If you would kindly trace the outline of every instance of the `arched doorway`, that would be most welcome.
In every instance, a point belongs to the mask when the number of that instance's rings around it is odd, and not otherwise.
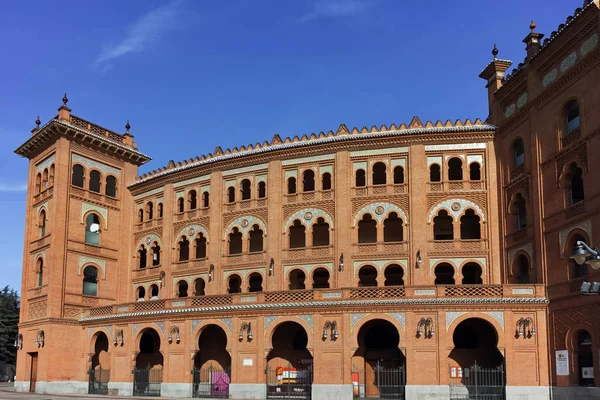
[[[94,352],[91,358],[91,367],[88,372],[89,376],[88,394],[108,394],[108,385],[110,374],[109,366],[110,366],[109,341],[107,335],[103,332],[99,332],[95,335],[94,346]]]
[[[308,333],[298,322],[286,321],[277,326],[273,332],[271,341],[272,348],[267,357],[267,399],[274,399],[290,398],[299,399],[310,399],[313,375],[312,366],[313,356],[307,348],[308,342]]]
[[[224,330],[217,325],[211,324],[203,328],[198,340],[198,346],[199,350],[194,357],[193,382],[193,397],[225,398],[229,398],[229,388],[231,372],[231,357],[227,349],[227,336]]]
[[[594,386],[594,376],[593,361],[594,353],[591,334],[586,330],[582,329],[577,332],[574,337],[575,341],[574,345],[575,355],[577,361],[578,379],[578,386]]]
[[[450,388],[450,399],[477,398],[504,399],[505,391],[504,357],[497,347],[498,343],[498,333],[492,324],[482,318],[468,318],[458,324],[454,330],[452,338],[454,347],[449,354]]]
[[[147,327],[141,334],[138,347],[139,351],[136,357],[136,361],[135,368],[133,372],[134,376],[133,396],[160,396],[160,392],[162,380],[163,356],[160,350],[160,337],[156,330]]]
[[[380,319],[374,319],[364,324],[360,329],[357,336],[358,348],[353,356],[352,379],[355,397],[404,399],[406,381],[405,356],[399,348],[400,340],[399,332],[393,324],[388,321]]]

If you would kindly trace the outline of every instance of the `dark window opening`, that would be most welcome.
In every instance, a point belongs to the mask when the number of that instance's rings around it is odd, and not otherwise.
[[[101,180],[101,176],[100,172],[94,170],[90,172],[90,175],[89,190],[95,192],[100,193]]]
[[[157,285],[153,284],[150,288],[151,294],[151,300],[153,300],[158,299],[159,291],[159,289]]]
[[[143,222],[144,218],[144,211],[141,207],[138,211],[138,222],[141,223]]]
[[[331,178],[331,174],[329,173],[324,173],[322,176],[322,190],[324,191],[331,190],[332,186]]]
[[[84,187],[85,173],[84,167],[78,164],[73,165],[72,180],[72,185],[82,188]],[[40,175],[40,179],[41,181],[41,177]]]
[[[434,240],[454,240],[453,223],[453,219],[446,210],[440,210],[437,216],[433,219],[434,225]]]
[[[306,192],[310,192],[315,190],[315,172],[310,169],[307,170],[303,172],[303,191]]]
[[[106,181],[105,194],[110,197],[116,197],[117,187],[117,181],[115,177],[110,175],[106,177]]]
[[[403,221],[398,216],[397,212],[391,212],[388,217],[384,221],[384,242],[399,242],[403,241]]]
[[[207,239],[205,238],[203,233],[199,233],[195,240],[195,258],[198,259],[202,259],[206,258],[207,252]]]
[[[188,205],[190,210],[193,210],[197,208],[197,194],[195,190],[192,190],[188,192]]]
[[[182,236],[180,241],[179,242],[179,261],[188,261],[189,259],[189,241],[186,236]]]
[[[177,209],[178,213],[183,213],[184,211],[184,201],[183,197],[181,197],[177,199]]]
[[[462,271],[463,277],[462,284],[483,284],[482,277],[482,269],[480,265],[476,263],[467,263],[462,267]]]
[[[209,207],[209,192],[205,191],[202,195],[203,208],[205,208]]]
[[[289,288],[292,290],[303,290],[306,288],[305,283],[306,276],[305,275],[304,271],[303,271],[299,269],[295,269],[290,272],[289,278],[290,282]]]
[[[435,280],[434,285],[455,285],[454,273],[454,269],[451,265],[446,263],[442,263],[437,266],[434,271],[435,275]]]
[[[263,181],[262,181],[258,183],[258,198],[265,198],[266,196],[266,183]]]
[[[262,274],[258,273],[251,273],[249,277],[249,283],[248,292],[262,292],[263,290],[262,284],[263,280]]]
[[[251,197],[251,184],[250,180],[246,179],[245,179],[241,181],[241,200],[249,200]]]
[[[205,294],[205,282],[203,279],[199,278],[194,281],[194,295],[197,296],[204,296]]]
[[[585,196],[584,195],[584,188],[583,173],[582,168],[578,167],[576,163],[572,163],[570,167],[570,204],[572,205],[583,201]]]
[[[290,177],[287,182],[288,190],[288,194],[295,194],[297,190],[296,187],[296,178],[292,177]]]
[[[318,268],[314,271],[313,276],[313,289],[326,289],[330,287],[329,280],[330,275],[328,270],[324,268]]]
[[[228,283],[229,287],[228,289],[228,293],[232,294],[233,293],[241,293],[241,278],[237,275],[232,275],[229,279]]]
[[[329,224],[325,222],[324,218],[319,217],[316,223],[312,225],[313,233],[313,246],[326,246],[330,244],[329,233]]]
[[[368,265],[360,268],[358,275],[359,279],[358,286],[361,287],[377,287],[377,271],[375,267]]]
[[[355,186],[358,187],[365,187],[366,185],[366,175],[364,170],[360,169],[356,171],[355,182]]]
[[[39,217],[39,224],[40,234],[40,238],[42,238],[46,236],[46,212],[45,210],[41,210]]]
[[[235,201],[235,189],[234,187],[230,187],[227,189],[228,197],[228,202],[230,203],[234,203]]]
[[[37,286],[39,287],[43,285],[43,268],[44,270],[43,260],[44,259],[40,258],[37,261],[37,267],[36,269],[38,281],[37,282]]]
[[[151,247],[152,255],[152,264],[153,266],[157,266],[160,265],[160,252],[161,250],[159,244],[158,246],[158,242],[154,242],[153,246]]]
[[[229,253],[230,255],[241,254],[242,252],[242,234],[237,227],[234,227],[232,231],[229,235]]]
[[[252,230],[249,233],[249,238],[250,242],[249,244],[250,252],[259,252],[263,251],[263,232],[259,227],[258,225],[254,225]]]
[[[396,166],[394,169],[394,184],[404,184],[405,180],[404,173],[404,168],[401,166]]]
[[[513,270],[515,274],[517,279],[517,283],[521,284],[525,284],[532,283],[530,279],[529,269],[529,261],[527,257],[522,254],[517,256],[514,262]]]
[[[460,158],[454,157],[449,160],[448,165],[448,180],[453,181],[459,181],[463,180],[462,160]]]
[[[290,244],[289,248],[302,248],[306,246],[305,237],[305,226],[298,220],[294,220],[293,225],[289,229]]]
[[[480,181],[481,179],[481,168],[480,164],[476,162],[472,162],[469,166],[469,177],[471,181]]]
[[[97,283],[98,273],[97,269],[91,266],[87,266],[83,272],[84,277],[83,280],[83,295],[93,296],[97,296],[97,289],[98,281]]]
[[[385,163],[381,162],[378,162],[373,165],[373,175],[372,177],[373,181],[373,185],[379,185],[386,184],[387,182],[386,167]]]
[[[460,219],[460,227],[461,239],[480,239],[481,237],[480,217],[471,209],[467,209],[464,215]]]
[[[187,297],[188,295],[188,285],[186,281],[179,281],[178,284],[178,297],[180,298]]]
[[[571,133],[580,127],[580,112],[578,103],[576,101],[572,101],[567,107],[567,113],[566,117],[567,127],[567,134]]]
[[[432,164],[430,167],[430,182],[440,182],[441,180],[441,170],[440,165],[436,164]]]
[[[371,215],[367,213],[363,217],[358,224],[358,243],[377,243],[377,221],[373,219]]]
[[[89,214],[86,218],[85,244],[86,243],[94,245],[99,245],[100,233],[100,221],[99,217],[95,214]]]
[[[514,200],[512,213],[515,215],[516,223],[516,229],[518,230],[523,228],[527,226],[527,215],[526,204],[525,200],[521,194],[522,193],[517,193]]]
[[[384,286],[403,286],[404,284],[403,276],[404,274],[403,268],[399,265],[393,264],[386,267],[384,274],[385,278]]]
[[[147,264],[147,251],[145,247],[146,246],[141,245],[139,251],[138,249],[139,264],[139,268],[142,269],[146,268]]]
[[[142,286],[141,286],[137,288],[137,297],[138,301],[143,300],[145,297],[145,288]]]
[[[525,161],[525,150],[524,143],[522,139],[517,139],[513,144],[513,158],[514,166],[517,167],[524,165]]]
[[[163,216],[163,205],[162,203],[158,203],[157,209],[158,211],[158,218],[162,218]]]
[[[148,202],[146,205],[146,209],[147,217],[148,220],[152,220],[153,218],[153,204],[152,202]]]

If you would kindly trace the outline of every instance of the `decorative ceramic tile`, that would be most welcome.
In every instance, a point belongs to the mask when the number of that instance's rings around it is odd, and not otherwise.
[[[580,51],[581,56],[583,57],[586,55],[597,46],[599,38],[598,33],[594,33],[591,37],[586,40],[581,46]]]
[[[528,94],[529,93],[525,92],[518,98],[517,102],[517,106],[518,108],[522,108],[528,101]]]
[[[37,213],[38,215],[42,208],[46,208],[44,209],[48,210],[48,200],[46,200],[38,206],[36,210],[36,215]]]
[[[140,239],[136,246],[136,250],[140,248],[143,244],[146,248],[150,248],[153,244],[155,242],[157,242],[160,247],[162,248],[162,242],[159,236],[153,233],[147,235]]]
[[[351,314],[351,329],[352,331],[354,327],[358,321],[367,315],[366,313],[359,313],[355,314]]]
[[[300,264],[285,265],[284,268],[284,273],[287,277],[289,271],[293,269],[299,268],[303,270],[305,272],[306,276],[310,276],[311,271],[315,268],[320,267],[324,267],[328,269],[331,275],[332,273],[333,275],[333,263],[321,263],[317,264]]]
[[[39,163],[35,166],[36,173],[42,171],[47,168],[49,168],[55,161],[55,157],[56,159],[55,153],[54,153]]]
[[[160,194],[164,192],[164,188],[162,187],[155,189],[150,191],[139,194],[135,196],[134,197],[135,200],[143,199],[144,198],[158,194]]]
[[[463,258],[430,258],[430,274],[433,270],[433,266],[441,262],[446,262],[452,264],[457,271],[463,263],[470,261],[477,262],[482,268],[482,273],[485,273],[487,265],[487,259],[484,257],[467,257]]]
[[[542,83],[544,88],[551,84],[551,83],[557,78],[558,72],[556,68],[554,68],[548,72],[543,78],[543,79]]]
[[[317,156],[300,158],[287,160],[283,160],[282,163],[283,166],[296,165],[296,164],[311,163],[329,160],[334,160],[335,156],[334,154],[329,154],[327,155],[321,155]]]
[[[321,176],[325,173],[329,173],[329,174],[333,175],[333,165],[329,165],[325,166],[320,166],[319,169],[319,173]]]
[[[258,225],[261,230],[263,231],[263,235],[266,235],[267,231],[266,224],[262,220],[255,216],[247,215],[238,218],[230,223],[224,232],[223,239],[226,240],[234,227],[237,227],[242,234],[245,235],[251,230],[254,225]]]
[[[160,329],[163,334],[164,334],[164,322],[155,322],[154,324]]]
[[[446,330],[448,330],[448,329],[454,320],[465,313],[466,312],[446,312]]]
[[[462,143],[460,144],[454,144],[432,145],[425,145],[425,151],[438,151],[461,150],[486,149],[486,143]]]
[[[259,170],[263,170],[268,168],[268,163],[264,163],[262,164],[254,165],[246,167],[239,168],[223,171],[222,175],[223,177],[227,177],[235,175],[244,174],[255,171]]]
[[[265,325],[265,332],[269,326],[277,319],[281,317],[278,316],[266,316],[264,321]]]
[[[248,274],[255,272],[259,273],[263,276],[263,280],[265,280],[266,267],[259,268],[255,268],[249,267],[251,268],[244,268],[231,270],[223,271],[223,275],[225,280],[231,275],[238,274],[242,275],[242,278],[245,280]]]
[[[224,318],[220,320],[227,326],[230,332],[232,332],[232,319],[230,318]]]
[[[108,332],[111,337],[112,335],[112,326],[104,326],[103,328]]]
[[[297,178],[298,174],[298,171],[296,170],[286,170],[285,173],[285,178],[286,180],[290,178],[291,177]]]
[[[582,230],[587,234],[589,238],[591,243],[593,243],[592,230],[592,225],[591,220],[588,219],[560,230],[559,235],[559,244],[562,254],[570,254],[573,249],[568,250],[564,248],[565,246],[566,240],[568,236],[573,230],[578,229]]]
[[[356,172],[357,170],[361,169],[366,172],[367,170],[367,163],[366,161],[363,161],[359,162],[353,162],[353,172]]]
[[[260,174],[262,175],[257,175],[255,178],[257,185],[260,182],[266,182],[267,180],[267,174]]]
[[[306,226],[308,231],[311,226],[316,222],[319,217],[324,218],[325,222],[329,224],[329,228],[330,230],[334,228],[333,221],[330,215],[326,212],[320,209],[316,208],[306,208],[296,212],[291,216],[288,219],[284,227],[284,233],[287,232],[288,228],[292,225],[294,220],[299,219],[304,222]]]
[[[206,192],[210,193],[210,184],[205,185],[201,186],[200,191],[202,193]]]
[[[188,239],[193,238],[201,232],[208,242],[209,237],[207,229],[203,226],[198,224],[191,224],[181,229],[175,237],[175,240],[177,243],[184,234]]]
[[[432,164],[437,164],[440,166],[442,166],[443,162],[443,160],[441,156],[428,156],[427,159],[427,164],[429,168]]]
[[[354,261],[354,265],[353,265],[355,277],[358,277],[357,273],[359,269],[366,265],[375,266],[379,271],[380,274],[386,266],[392,264],[396,264],[401,265],[406,272],[408,261],[407,259],[388,259],[386,260],[368,260]]]
[[[472,208],[481,218],[483,223],[485,220],[485,216],[482,209],[476,204],[469,200],[463,199],[449,199],[439,203],[431,209],[428,218],[428,223],[431,223],[433,218],[437,214],[440,209],[445,209],[449,214],[453,216],[455,221],[458,222],[461,215],[466,208]]]
[[[196,328],[196,327],[204,320],[192,320],[192,333]]]
[[[368,213],[381,224],[386,219],[390,212],[396,212],[403,222],[408,225],[409,221],[407,216],[403,210],[397,205],[386,202],[376,202],[368,205],[359,210],[355,216],[353,223],[353,227],[356,226],[357,222],[361,219],[365,213]]]
[[[91,257],[87,256],[79,256],[78,261],[78,275],[81,275],[83,267],[89,264],[93,264],[101,269],[103,274],[103,279],[106,279],[106,261],[101,259]]]
[[[36,260],[40,257],[42,257],[44,260],[45,258],[46,251],[45,250],[41,250],[43,251],[40,251],[34,254],[34,255],[33,259]]]
[[[577,52],[573,51],[561,62],[560,67],[560,72],[564,72],[570,68],[576,63],[577,59]]]
[[[202,182],[209,181],[211,177],[210,174],[208,174],[202,176],[182,181],[173,184],[173,188],[176,189],[190,185],[196,184]]]
[[[481,165],[483,165],[483,156],[481,155],[467,155],[467,163],[469,166],[472,162],[476,162],[480,164]]]
[[[89,212],[89,211],[93,211],[99,214],[103,218],[105,226],[106,229],[108,225],[108,211],[106,208],[102,207],[92,204],[84,202],[82,202],[81,215],[81,223],[85,223],[84,218],[85,214]]]
[[[400,166],[405,169],[406,167],[406,159],[404,158],[401,158],[397,159],[392,159],[391,161],[391,165],[392,169],[396,167],[396,166]]]
[[[403,312],[399,312],[395,313],[387,313],[387,314],[395,319],[400,323],[404,330],[405,328],[405,313]]]
[[[350,157],[376,156],[386,155],[390,154],[407,153],[408,151],[408,147],[398,147],[396,148],[377,149],[371,150],[364,150],[354,151],[350,152]]]
[[[511,248],[508,252],[508,261],[511,266],[511,272],[512,270],[512,266],[516,253],[522,250],[523,251],[528,254],[530,260],[533,260],[533,251],[532,244],[530,241],[529,243],[518,246],[519,247]],[[533,268],[533,261],[530,266],[530,268]]]
[[[503,331],[504,331],[504,312],[498,311],[492,311],[490,312],[486,312],[484,313],[495,319],[501,326]]]
[[[133,333],[134,335],[142,324],[133,324],[132,329],[133,329]]]
[[[508,118],[512,116],[516,110],[516,105],[513,103],[506,108],[505,113],[505,117]]]
[[[72,158],[73,163],[78,163],[82,165],[87,169],[96,169],[100,171],[105,175],[113,175],[116,177],[120,177],[120,170],[118,169],[80,155],[73,153]]]
[[[310,327],[312,331],[313,328],[313,316],[311,315],[299,315],[297,316],[307,322],[307,323]]]

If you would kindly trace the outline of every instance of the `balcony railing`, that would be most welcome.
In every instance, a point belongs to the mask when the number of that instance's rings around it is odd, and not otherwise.
[[[409,298],[413,299],[474,298],[546,298],[545,286],[540,284],[527,284],[519,285],[512,285],[455,285],[409,286],[358,287],[331,289],[292,290],[284,291],[226,294],[181,298],[155,300],[106,306],[87,309],[83,314],[85,318],[135,312],[150,312],[200,307],[217,307],[244,304],[279,304],[347,300],[389,299]]]
[[[328,258],[333,257],[333,246],[317,246],[313,247],[293,248],[283,250],[283,259],[288,260],[299,260],[303,258]]]
[[[249,252],[237,254],[229,255],[224,255],[226,265],[240,264],[251,263],[257,263],[266,260],[266,251],[260,251],[258,252]]]
[[[266,197],[264,198],[258,198],[243,200],[238,200],[232,203],[226,203],[224,206],[224,210],[227,212],[231,212],[243,210],[248,210],[267,207],[268,202]]]
[[[369,196],[376,195],[390,195],[406,193],[408,192],[408,188],[406,184],[385,184],[381,185],[373,185],[361,187],[353,187],[353,193],[355,197]]]
[[[455,250],[472,251],[483,251],[487,250],[487,240],[481,239],[466,239],[464,240],[459,239],[455,240],[446,240],[428,241],[428,250],[432,252],[455,251]]]
[[[442,192],[465,191],[469,191],[486,190],[486,186],[485,181],[468,181],[454,181],[432,182],[428,182],[428,192]]]
[[[408,252],[408,242],[377,242],[375,243],[361,243],[352,245],[352,252],[357,255],[364,254],[391,254],[404,253]]]
[[[71,185],[71,191],[70,189],[71,194],[83,198],[98,202],[102,202],[108,205],[116,207],[118,206],[118,199],[104,194],[91,191],[90,190],[73,185]]]
[[[300,192],[293,194],[288,194],[284,195],[285,200],[284,203],[287,204],[291,204],[305,202],[311,202],[325,200],[330,200],[334,198],[334,190],[328,190],[322,191],[317,189],[316,191],[304,192]]]

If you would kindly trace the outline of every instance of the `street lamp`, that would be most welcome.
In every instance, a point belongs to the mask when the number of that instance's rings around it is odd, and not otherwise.
[[[584,264],[586,263],[595,270],[600,269],[600,252],[597,247],[593,248],[589,247],[584,241],[577,241],[574,251],[570,258],[574,260],[578,264]],[[584,281],[581,286],[581,293],[585,295],[600,295],[600,282],[588,282]]]

